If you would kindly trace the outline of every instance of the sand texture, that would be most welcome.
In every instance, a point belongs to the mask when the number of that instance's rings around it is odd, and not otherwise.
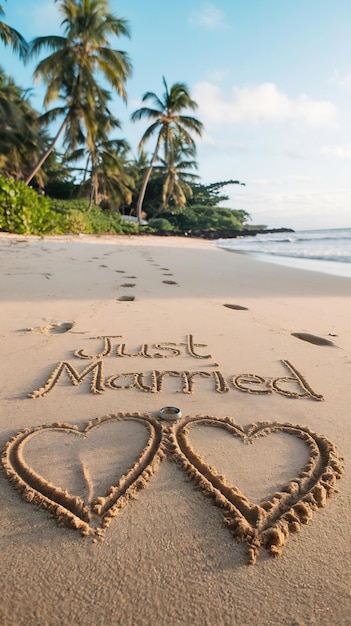
[[[2,453],[0,523],[0,626],[250,626],[350,626],[351,608],[350,408],[351,404],[351,279],[279,266],[219,249],[209,242],[179,238],[81,236],[41,238],[0,234],[1,354],[0,444]],[[166,411],[164,420],[158,414],[162,407],[179,407],[181,418]]]

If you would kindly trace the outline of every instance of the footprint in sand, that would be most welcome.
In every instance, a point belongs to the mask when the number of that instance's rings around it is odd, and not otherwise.
[[[117,299],[119,301],[133,301],[135,300],[135,296],[131,296],[125,295],[126,296],[122,296]]]
[[[57,324],[52,324],[44,326],[34,327],[27,328],[26,331],[35,332],[55,334],[56,333],[63,333],[67,332],[73,328],[75,322],[62,322]]]
[[[226,304],[222,305],[224,306],[231,309],[238,310],[248,310],[248,308],[247,307],[235,304]]]
[[[324,338],[307,333],[291,333],[291,335],[302,340],[318,346],[328,346],[337,347],[334,343],[334,342]]]

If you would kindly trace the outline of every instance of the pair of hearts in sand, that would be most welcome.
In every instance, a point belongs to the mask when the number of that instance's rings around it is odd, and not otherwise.
[[[61,422],[22,430],[6,444],[2,459],[6,475],[25,499],[49,510],[59,523],[78,529],[84,535],[102,536],[116,514],[144,488],[165,457],[175,462],[215,505],[223,509],[225,522],[237,540],[247,544],[249,551],[249,562],[254,563],[260,547],[275,555],[279,554],[290,533],[296,532],[311,519],[314,511],[325,505],[342,473],[342,463],[333,443],[303,426],[272,422],[263,422],[244,428],[236,424],[232,419],[207,416],[188,417],[172,422],[165,422],[147,414],[128,413],[107,416],[88,422],[83,428]],[[280,487],[272,493],[254,497],[259,503],[249,500],[236,483],[242,483],[249,468],[257,465],[261,477],[274,451],[280,462],[273,469],[275,483],[268,471],[267,476],[273,489],[276,482]],[[290,451],[290,458],[299,457],[303,460],[293,477],[287,476],[287,455]],[[269,437],[270,451],[255,455],[264,438]],[[250,484],[259,482],[251,472],[246,481],[246,490],[250,491]],[[223,464],[229,471],[230,477],[223,475]],[[251,448],[243,448],[241,444],[248,444]]]

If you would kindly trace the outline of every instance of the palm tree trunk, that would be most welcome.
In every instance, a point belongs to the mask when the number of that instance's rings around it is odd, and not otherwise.
[[[158,152],[160,142],[161,138],[161,134],[159,134],[154,152],[148,168],[146,171],[137,203],[137,212],[138,226],[140,226],[142,210],[143,203],[147,187],[153,167],[154,162],[156,159]]]
[[[67,122],[68,114],[63,121],[60,127],[58,132],[46,151],[37,163],[32,171],[25,181],[25,184],[28,185],[40,169],[43,164],[48,157],[51,153],[57,142]]]
[[[95,199],[95,204],[97,204],[97,200],[98,192],[99,181],[97,171],[97,163],[96,158],[91,157],[92,162],[91,169],[91,190],[89,199],[89,203],[88,207],[87,212],[90,212],[92,208]]]
[[[86,164],[84,170],[82,182],[83,185],[86,181],[88,172],[90,156],[88,155],[86,162]]]
[[[87,209],[87,213],[89,213],[91,211],[93,204],[95,192],[95,188],[93,183],[90,194],[88,207]]]

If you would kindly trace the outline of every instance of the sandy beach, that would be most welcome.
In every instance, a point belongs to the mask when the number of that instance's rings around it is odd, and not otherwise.
[[[351,613],[350,430],[351,382],[351,279],[266,263],[243,254],[227,252],[206,241],[174,237],[28,237],[0,234],[1,283],[1,429],[2,471],[0,475],[1,505],[0,626],[281,626],[349,626]],[[161,407],[178,407],[182,417],[166,412],[164,420],[158,415]]]

